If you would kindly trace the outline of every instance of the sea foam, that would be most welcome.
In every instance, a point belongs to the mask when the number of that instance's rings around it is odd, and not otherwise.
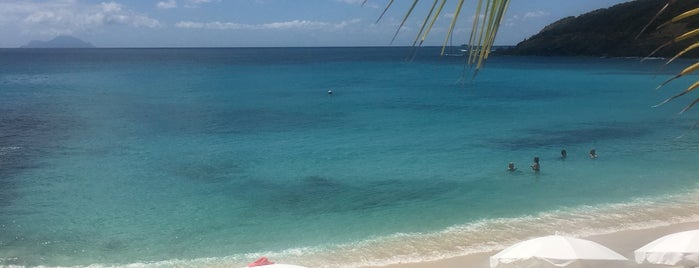
[[[632,202],[624,203],[566,208],[513,218],[485,219],[460,225],[455,225],[440,231],[427,233],[398,233],[345,244],[340,244],[323,247],[294,248],[276,252],[268,251],[233,255],[229,256],[191,259],[178,259],[150,262],[138,262],[126,264],[93,264],[85,266],[67,266],[71,268],[94,268],[113,267],[124,268],[201,267],[213,268],[224,267],[243,267],[249,262],[261,256],[265,256],[280,263],[289,263],[320,268],[347,268],[433,261],[477,253],[489,252],[501,249],[517,242],[535,237],[556,234],[578,237],[606,234],[629,230],[639,230],[687,222],[699,221],[699,191],[691,193],[652,198],[637,199]],[[65,266],[37,266],[48,268],[62,268]],[[10,268],[22,268],[25,266],[9,265]]]

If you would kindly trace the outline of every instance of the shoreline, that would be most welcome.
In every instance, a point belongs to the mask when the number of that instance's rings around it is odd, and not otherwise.
[[[623,267],[631,267],[652,268],[669,267],[664,265],[654,265],[648,264],[640,265],[635,263],[633,251],[656,239],[669,234],[677,232],[699,229],[699,221],[691,221],[693,222],[677,223],[663,226],[644,229],[624,230],[606,234],[586,236],[581,237],[601,244],[619,253],[630,260],[627,262],[623,262],[613,268]],[[447,268],[461,268],[465,267],[474,268],[489,268],[489,257],[503,249],[493,251],[474,253],[456,257],[433,261],[413,263],[405,263],[393,264],[385,266],[365,266],[361,268],[430,268],[434,267]],[[611,268],[613,267],[598,267],[601,268]]]

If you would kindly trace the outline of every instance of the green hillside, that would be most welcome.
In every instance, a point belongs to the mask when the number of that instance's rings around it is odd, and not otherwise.
[[[502,52],[506,54],[522,55],[557,56],[608,56],[612,57],[633,56],[646,56],[657,47],[673,38],[699,26],[699,17],[692,18],[656,31],[657,26],[675,16],[689,10],[699,7],[699,0],[686,0],[676,1],[636,40],[636,36],[667,1],[657,0],[638,0],[630,2],[619,4],[609,8],[596,10],[576,17],[570,17],[564,18],[547,26],[537,34],[521,42],[514,47]],[[668,47],[660,51],[657,56],[670,56],[698,40],[694,39],[682,42]]]

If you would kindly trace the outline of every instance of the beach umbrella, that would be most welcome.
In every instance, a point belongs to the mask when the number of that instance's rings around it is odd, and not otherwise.
[[[247,266],[246,268],[250,267],[269,268],[308,268],[306,267],[297,265],[285,264],[280,264],[275,263],[271,264],[259,265],[251,266]]]
[[[640,264],[646,263],[690,267],[695,267],[699,266],[699,230],[691,230],[667,235],[651,242],[635,251],[634,252],[636,262]]]
[[[517,243],[490,257],[490,268],[500,268],[515,267],[519,268],[534,267],[597,267],[609,263],[628,260],[626,258],[610,249],[592,241],[565,236],[553,235],[533,239]]]
[[[261,268],[307,268],[307,267],[295,265],[287,264],[269,264],[271,265],[258,266]]]
[[[271,261],[266,257],[260,257],[255,261],[250,263],[247,267],[251,267],[270,268],[307,268],[307,267],[295,265],[285,264],[277,264]]]

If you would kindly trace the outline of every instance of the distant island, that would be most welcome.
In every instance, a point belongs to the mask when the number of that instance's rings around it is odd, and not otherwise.
[[[95,48],[95,46],[90,43],[71,36],[61,35],[63,36],[58,36],[48,41],[38,41],[34,40],[23,46],[20,48]]]
[[[661,45],[684,33],[699,27],[699,17],[694,17],[656,31],[657,26],[686,11],[699,7],[699,0],[687,0],[677,1],[673,4],[636,40],[636,36],[667,1],[649,0],[638,0],[630,2],[619,4],[609,8],[596,10],[576,17],[570,17],[564,18],[545,27],[537,34],[512,47],[499,50],[501,54],[520,55],[553,56],[588,56],[611,57],[644,57]],[[656,56],[666,57],[671,56],[697,41],[696,39],[682,42],[667,47],[658,52]],[[695,53],[691,56],[696,57],[699,53]]]

